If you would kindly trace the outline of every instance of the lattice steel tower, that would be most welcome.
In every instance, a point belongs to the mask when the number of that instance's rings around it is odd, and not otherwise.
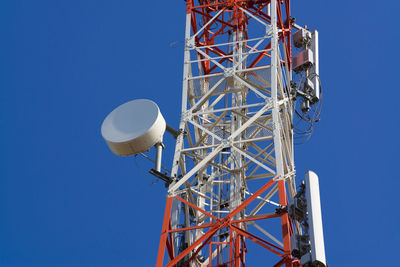
[[[296,97],[302,99],[303,117],[319,99],[319,83],[317,53],[316,32],[312,33],[294,24],[290,11],[290,0],[273,1],[269,0],[187,0],[184,64],[182,92],[182,112],[176,144],[157,261],[157,266],[245,266],[246,242],[251,240],[276,256],[269,257],[271,266],[301,266],[300,258],[306,253],[301,251],[313,245],[312,241],[298,249],[305,226],[300,215],[296,214],[296,204],[291,215],[289,200],[301,196],[296,192],[294,156],[294,119],[296,107]],[[304,49],[292,64],[292,29],[295,25],[299,29],[298,46]],[[293,68],[305,77],[305,81],[295,83]],[[292,252],[296,246],[298,254]],[[263,267],[269,262],[262,262]]]

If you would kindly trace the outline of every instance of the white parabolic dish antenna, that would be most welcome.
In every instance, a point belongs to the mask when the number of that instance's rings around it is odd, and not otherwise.
[[[137,99],[123,104],[112,111],[105,119],[101,128],[101,132],[104,139],[113,153],[122,156],[134,155],[146,151],[159,142],[162,142],[163,137],[166,127],[166,123],[157,105],[153,101],[145,99]]]

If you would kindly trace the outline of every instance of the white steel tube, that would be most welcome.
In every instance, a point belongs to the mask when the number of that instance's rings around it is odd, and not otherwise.
[[[186,42],[185,46],[184,59],[183,80],[182,85],[182,98],[181,113],[184,114],[187,109],[188,81],[189,76],[189,72],[190,50],[187,42],[190,38],[191,26],[191,13],[186,14],[186,23],[185,38]],[[178,172],[178,164],[175,164],[178,162],[180,155],[180,151],[183,145],[183,135],[179,135],[176,143],[174,156],[173,163],[171,171],[171,177],[176,177]],[[184,130],[185,126],[185,121],[182,117],[179,126],[179,130]],[[170,186],[170,189],[174,185],[174,181]],[[168,192],[171,193],[171,190]]]
[[[276,175],[275,179],[283,179],[284,173],[281,140],[280,115],[280,108],[278,104],[278,83],[277,79],[278,71],[278,41],[277,18],[277,1],[271,1],[271,22],[272,26],[271,53],[271,91],[272,103],[273,131],[275,151],[276,167]]]
[[[163,146],[162,143],[157,143],[155,146],[156,150],[156,154],[155,167],[156,171],[161,172],[162,153]]]
[[[182,87],[182,96],[181,111],[183,115],[186,112],[187,108],[188,82],[189,84],[189,72],[190,50],[188,42],[190,38],[191,26],[191,14],[190,12],[186,14],[186,23],[185,36],[186,44],[185,42],[184,63]],[[177,177],[178,169],[178,162],[180,155],[180,151],[183,147],[183,141],[184,135],[180,134],[177,138],[175,149],[173,162],[171,170],[171,176],[173,179]],[[181,211],[179,202],[174,198],[171,213],[171,225],[174,230],[178,227],[180,215],[180,211]],[[174,251],[179,251],[179,242],[178,233],[173,233]],[[179,130],[185,130],[185,120],[181,118],[179,126]],[[174,182],[170,184],[170,188],[176,183]],[[171,190],[167,193],[171,194]]]

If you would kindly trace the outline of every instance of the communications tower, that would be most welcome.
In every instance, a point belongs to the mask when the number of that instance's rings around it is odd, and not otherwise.
[[[307,113],[313,110],[320,97],[320,89],[318,71],[318,37],[316,31],[312,32],[297,25],[291,15],[290,0],[187,0],[182,97],[182,110],[171,173],[168,181],[168,191],[156,266],[245,266],[248,242],[254,242],[276,257],[274,262],[260,262],[260,266],[325,266],[324,252],[319,248],[316,257],[315,246],[314,233],[306,233],[311,228],[315,218],[307,219],[307,183],[296,193],[294,154],[294,118],[297,112],[296,105],[300,106],[302,118],[310,118]],[[296,46],[302,51],[293,57],[292,40],[294,36]],[[317,179],[315,173],[306,173],[308,180]],[[292,32],[293,27],[297,28],[295,37]],[[322,235],[322,221],[320,231]]]
[[[310,136],[315,122],[319,121],[322,94],[319,76],[318,43],[318,32],[297,25],[290,12],[290,0],[187,0],[183,83],[182,88],[182,113],[178,131],[168,126],[158,106],[152,100],[138,99],[127,102],[114,109],[103,121],[101,133],[112,152],[122,156],[138,155],[148,151],[154,146],[156,150],[155,167],[149,172],[165,182],[168,189],[164,218],[156,263],[156,267],[237,267],[246,266],[246,255],[251,241],[265,249],[265,253],[256,256],[261,265],[296,267],[326,267],[318,179],[314,172],[308,171],[296,191],[294,156],[294,141],[305,142]],[[161,159],[165,129],[177,139],[171,171],[164,174]]]

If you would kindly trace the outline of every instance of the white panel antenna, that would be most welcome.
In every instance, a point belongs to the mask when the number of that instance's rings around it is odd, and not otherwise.
[[[325,267],[326,263],[323,231],[321,209],[320,199],[319,184],[318,175],[311,171],[307,171],[305,174],[305,183],[307,204],[307,208],[309,229],[310,242],[311,248],[311,254],[307,254],[311,256],[312,266]],[[302,264],[304,259],[302,257]]]

